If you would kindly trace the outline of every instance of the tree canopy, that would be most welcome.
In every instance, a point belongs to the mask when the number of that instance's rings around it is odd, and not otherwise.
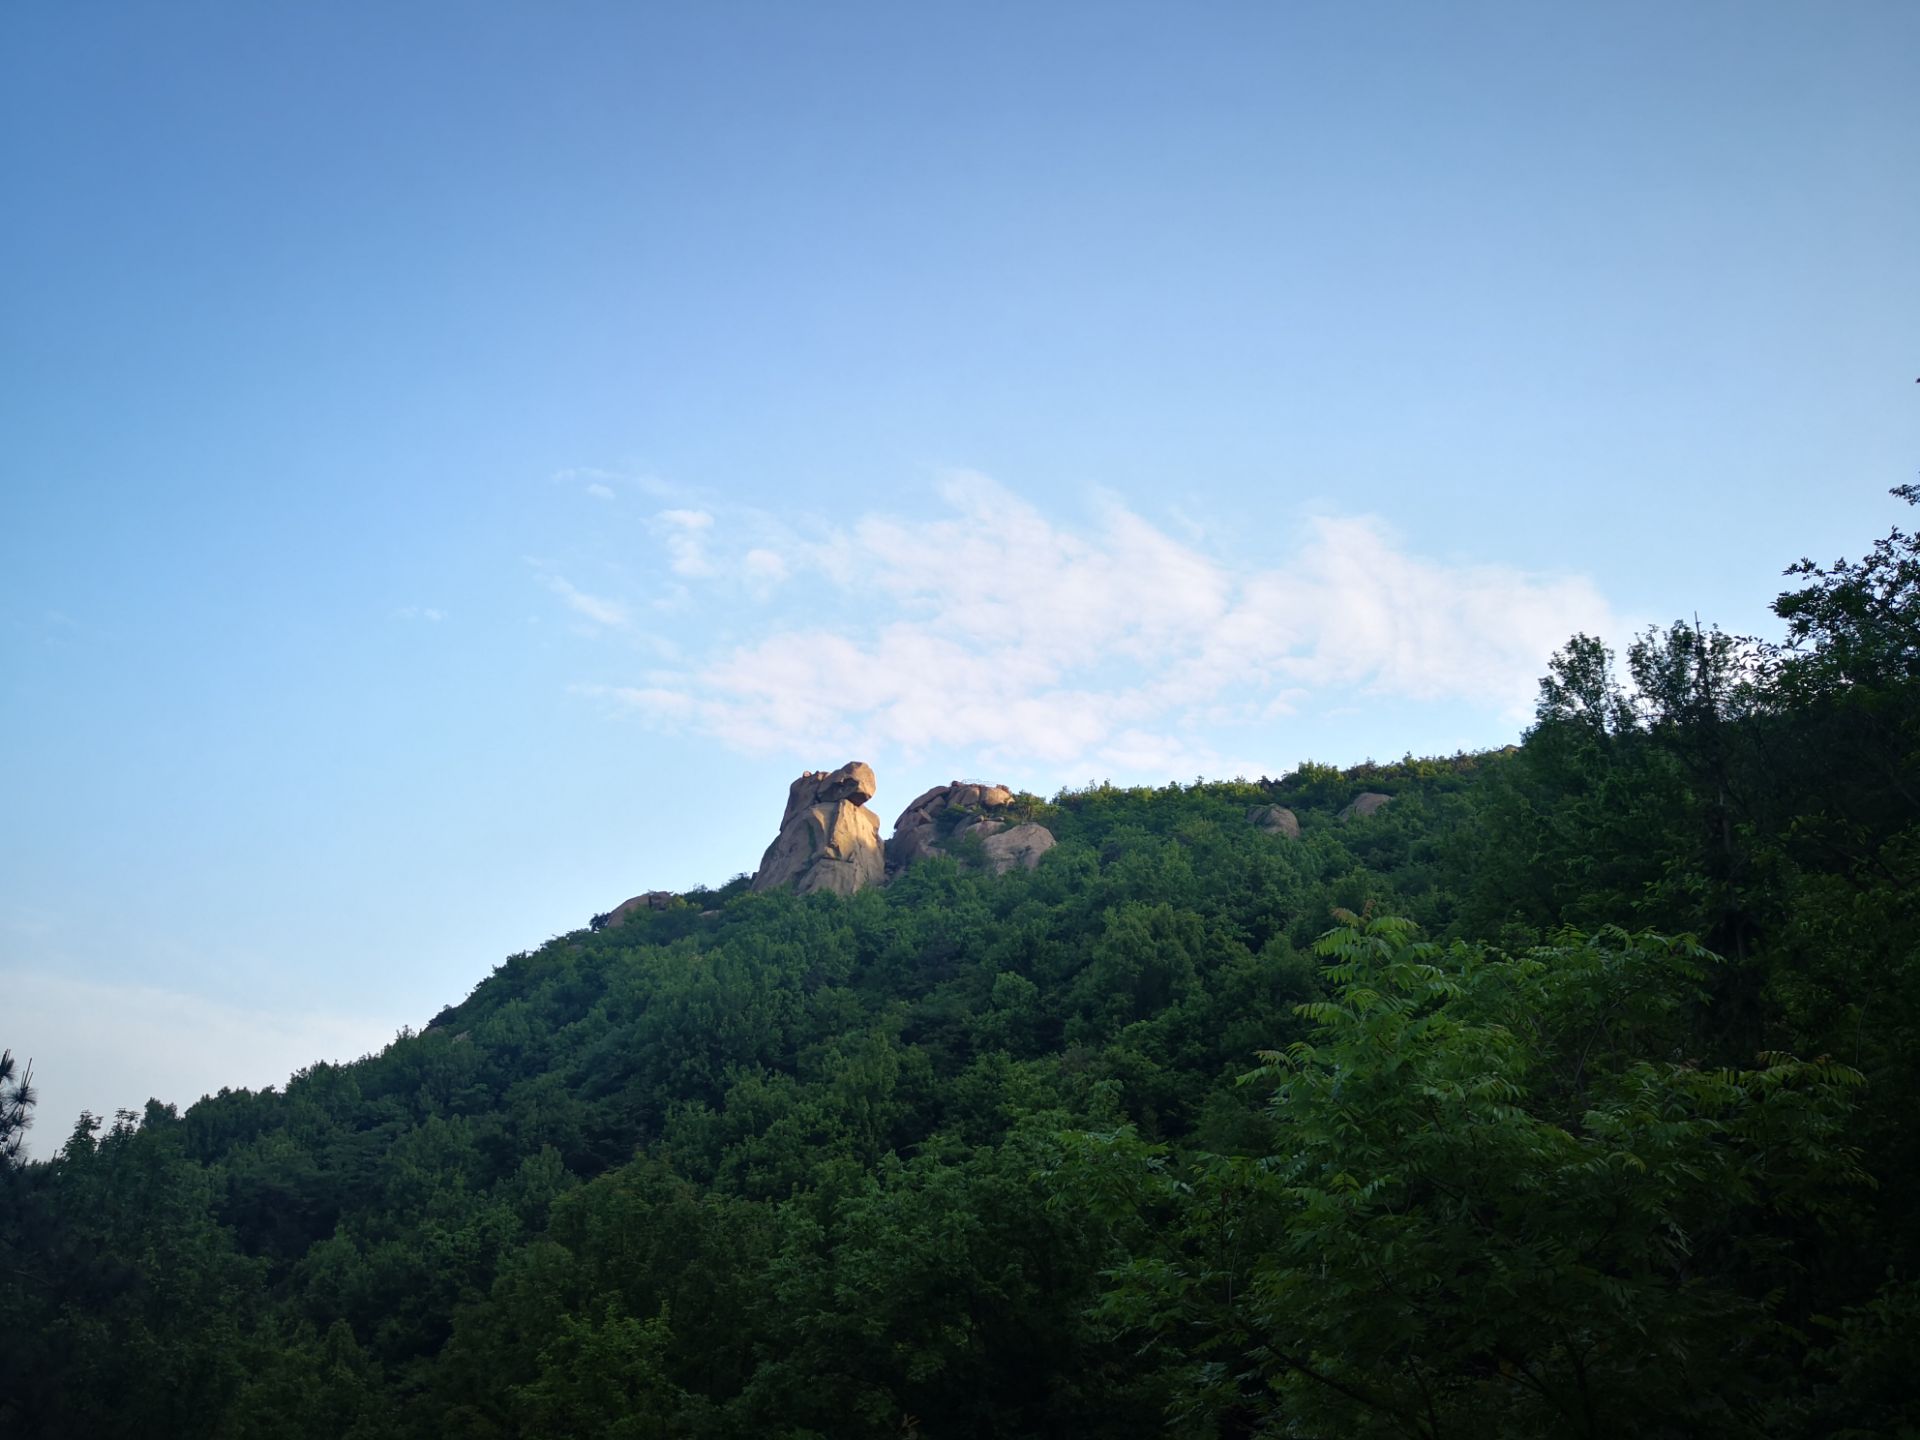
[[[1858,562],[1792,566],[1773,646],[1687,620],[1639,636],[1620,664],[1600,639],[1578,635],[1547,661],[1534,726],[1508,750],[1151,789],[1098,786],[1025,802],[1061,841],[1035,870],[999,877],[938,857],[853,898],[750,893],[743,880],[512,956],[429,1024],[352,1065],[314,1064],[278,1088],[87,1118],[44,1160],[12,1164],[32,1101],[28,1074],[0,1068],[0,1426],[9,1436],[618,1437],[685,1436],[1907,1436],[1920,1409],[1920,1141],[1911,1118],[1920,1090],[1920,552],[1899,529]],[[1297,839],[1249,820],[1270,804],[1296,813]],[[1342,812],[1367,790],[1394,802],[1364,818]]]

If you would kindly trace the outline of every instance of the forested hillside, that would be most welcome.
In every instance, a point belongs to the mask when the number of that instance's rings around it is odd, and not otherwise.
[[[1310,764],[1278,780],[1067,792],[1028,807],[1060,841],[1029,873],[936,857],[858,895],[749,893],[744,879],[506,959],[465,998],[374,1057],[301,1071],[283,1088],[86,1121],[42,1163],[0,1165],[0,1433],[15,1437],[1113,1436],[1908,1436],[1920,1407],[1920,550],[1898,529],[1859,562],[1795,566],[1777,607],[1790,640],[1768,647],[1687,623],[1648,633],[1623,657],[1582,636],[1547,661],[1537,724],[1510,750],[1339,770]],[[1269,804],[1295,812],[1298,839],[1249,820]],[[1393,797],[1370,816],[1341,816],[1363,791]]]

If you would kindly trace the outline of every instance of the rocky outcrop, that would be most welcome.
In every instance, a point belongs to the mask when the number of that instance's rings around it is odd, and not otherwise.
[[[1056,839],[1046,827],[1030,822],[1002,828],[1002,822],[986,821],[974,824],[970,833],[980,836],[989,869],[995,874],[1004,874],[1016,867],[1032,870],[1037,866],[1041,857],[1056,845]]]
[[[678,897],[674,892],[662,891],[652,891],[630,898],[609,912],[592,917],[591,927],[595,931],[618,927],[631,917],[643,911],[666,909]]]
[[[807,772],[793,782],[778,835],[767,850],[750,886],[755,892],[787,887],[801,894],[822,890],[847,896],[885,879],[885,858],[879,838],[877,817],[864,806],[876,793],[874,773],[866,763],[852,762],[836,771]]]
[[[908,805],[897,820],[885,850],[889,871],[897,871],[915,862],[941,852],[939,843],[969,821],[989,820],[1012,805],[1013,793],[1004,786],[989,786],[956,781],[929,790]]]
[[[1014,794],[1007,787],[956,781],[927,791],[903,811],[885,848],[888,873],[895,873],[922,859],[952,853],[953,843],[970,835],[979,840],[988,866],[997,875],[1017,867],[1032,869],[1057,840],[1045,827],[1029,821],[1016,823]]]
[[[1295,813],[1286,807],[1274,805],[1251,807],[1247,812],[1247,818],[1250,823],[1270,834],[1298,840],[1302,831]]]
[[[1339,817],[1341,821],[1346,822],[1370,817],[1392,801],[1392,797],[1378,792],[1364,792],[1358,796],[1341,811]]]

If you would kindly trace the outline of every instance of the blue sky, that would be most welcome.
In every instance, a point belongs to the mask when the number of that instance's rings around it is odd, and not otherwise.
[[[640,890],[720,882],[755,865],[797,770],[869,759],[884,823],[927,785],[966,775],[1045,791],[1095,778],[1156,782],[1502,744],[1518,735],[1549,651],[1576,627],[1612,636],[1686,614],[1756,631],[1788,561],[1857,552],[1900,517],[1885,495],[1919,460],[1920,9],[1904,4],[867,6],[547,4],[9,6],[0,23],[0,1042],[37,1061],[45,1154],[77,1112],[275,1082],[311,1059],[355,1056],[460,997],[497,962]]]

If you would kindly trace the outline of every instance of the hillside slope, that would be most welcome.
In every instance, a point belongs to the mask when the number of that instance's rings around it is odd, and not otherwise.
[[[1920,567],[1899,531],[1864,566],[1808,568],[1780,607],[1802,643],[1771,653],[1684,625],[1642,638],[1624,690],[1600,646],[1579,636],[1552,661],[1536,727],[1509,751],[1161,790],[1090,789],[1031,803],[1060,843],[1029,873],[936,857],[853,897],[749,892],[744,880],[512,957],[424,1029],[353,1065],[311,1067],[283,1088],[82,1124],[54,1160],[0,1173],[0,1423],[15,1436],[1428,1435],[1898,1435],[1915,1400],[1920,1224],[1912,1104],[1919,1097]],[[1297,839],[1249,818],[1276,803],[1298,816]],[[1371,815],[1342,817],[1363,791],[1393,797]]]

